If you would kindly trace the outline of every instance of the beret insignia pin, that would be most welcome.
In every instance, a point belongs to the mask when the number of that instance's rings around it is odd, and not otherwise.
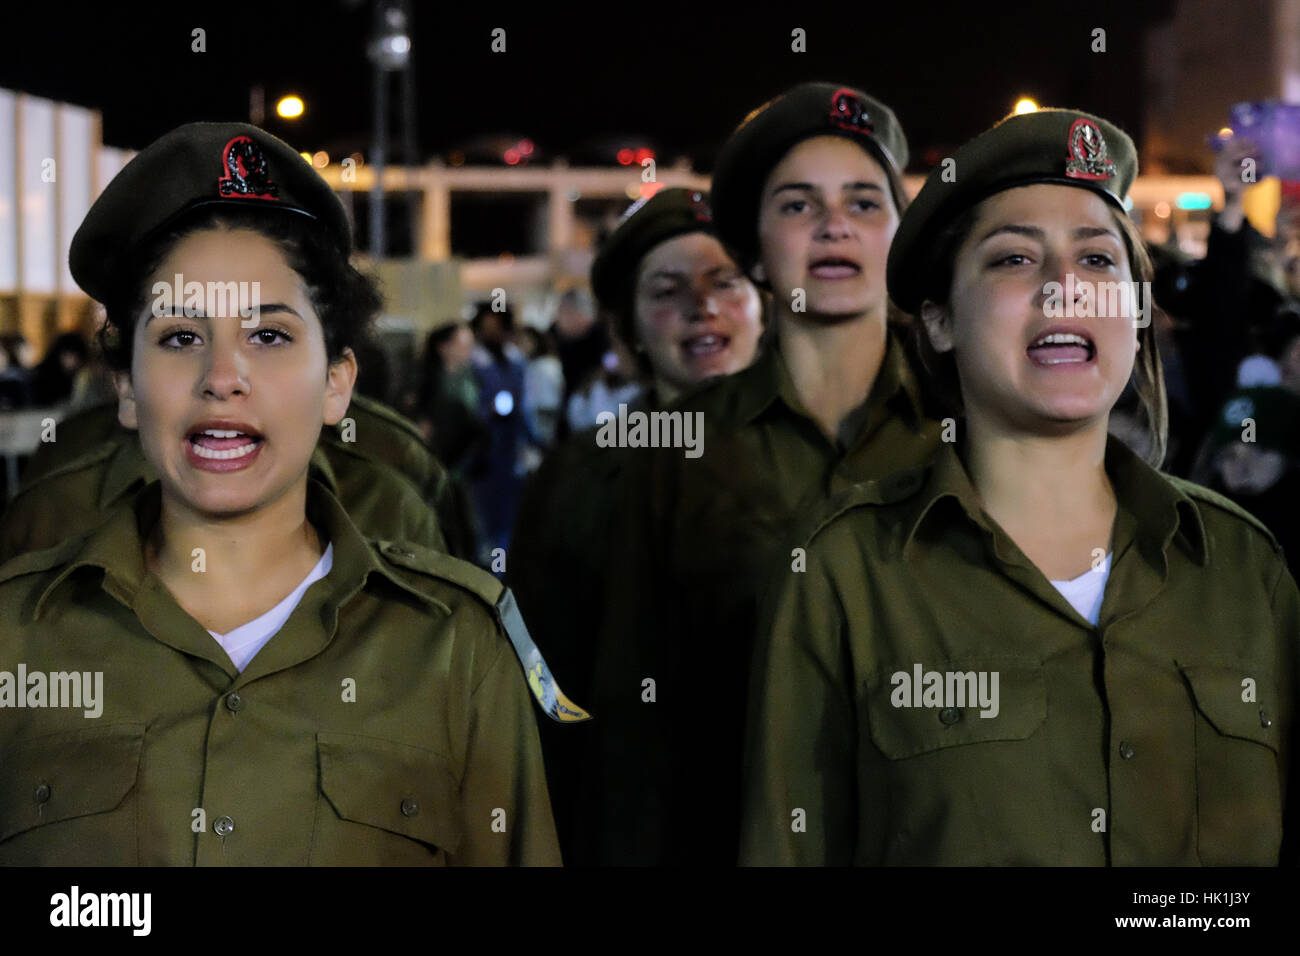
[[[1114,174],[1114,164],[1108,157],[1108,150],[1100,129],[1093,121],[1080,117],[1071,126],[1067,141],[1067,160],[1065,174],[1073,178],[1093,180],[1110,179]]]
[[[260,146],[248,136],[239,136],[230,140],[223,149],[222,156],[226,174],[218,179],[218,193],[224,197],[238,197],[276,199],[278,194],[278,186],[270,180],[267,160]]]
[[[688,203],[695,218],[699,222],[707,223],[712,221],[712,213],[702,194],[698,191],[691,191],[687,197]]]
[[[861,99],[851,89],[841,88],[832,93],[829,119],[832,124],[847,131],[869,134],[874,134],[874,126]]]

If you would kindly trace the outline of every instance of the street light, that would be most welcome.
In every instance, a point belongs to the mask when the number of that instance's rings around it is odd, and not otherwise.
[[[411,48],[411,41],[407,31],[408,18],[406,13],[401,7],[384,5],[379,12],[379,23],[369,51],[372,61],[377,63],[382,69],[390,71],[404,69],[407,65]]]
[[[1022,97],[1016,103],[1014,107],[1014,113],[1018,115],[1037,111],[1040,108],[1034,99],[1027,97]]]
[[[416,161],[414,83],[411,67],[412,42],[411,38],[409,0],[375,0],[373,30],[366,54],[373,65],[374,99],[374,125],[371,163],[375,173],[369,209],[371,255],[377,259],[385,254],[385,237],[383,172],[387,161],[388,131],[388,73],[397,73],[401,83],[403,150],[407,164],[414,167]],[[413,232],[418,212],[418,197],[411,191],[408,195]]]
[[[285,119],[296,119],[302,115],[305,107],[302,99],[296,95],[286,95],[278,100],[276,107],[277,115]]]

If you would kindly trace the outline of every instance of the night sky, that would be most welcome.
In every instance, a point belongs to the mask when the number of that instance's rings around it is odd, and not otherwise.
[[[539,162],[560,154],[574,163],[612,163],[616,146],[633,141],[653,146],[663,162],[688,154],[699,169],[709,169],[719,144],[749,110],[800,80],[821,79],[859,86],[892,106],[907,130],[916,172],[1005,114],[1019,94],[1031,94],[1043,105],[1078,107],[1108,117],[1139,138],[1142,131],[1142,41],[1145,25],[1166,17],[1172,2],[985,5],[970,3],[821,4],[783,3],[790,15],[752,15],[743,4],[725,8],[624,0],[574,7],[561,4],[448,3],[413,0],[413,43],[420,158],[463,150],[475,161],[497,137],[529,137],[537,143]],[[369,153],[373,93],[365,47],[372,21],[369,2],[319,0],[315,3],[214,3],[205,5],[102,3],[90,10],[31,2],[6,9],[0,42],[0,86],[102,110],[105,143],[136,149],[179,123],[201,119],[247,119],[250,86],[266,87],[270,129],[300,149]],[[271,105],[284,92],[298,92],[307,101],[307,114],[293,124],[275,117]],[[791,29],[806,29],[808,53],[791,53]],[[1090,52],[1091,30],[1107,29],[1107,53]],[[505,54],[489,51],[493,27],[507,30]],[[191,53],[191,29],[206,29],[206,53]]]

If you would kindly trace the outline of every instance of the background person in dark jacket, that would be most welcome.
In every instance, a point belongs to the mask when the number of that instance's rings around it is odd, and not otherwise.
[[[32,379],[32,388],[34,403],[39,406],[49,406],[62,403],[71,399],[77,374],[88,363],[89,351],[87,343],[79,333],[69,332],[60,335],[55,339],[41,362],[34,371]]]

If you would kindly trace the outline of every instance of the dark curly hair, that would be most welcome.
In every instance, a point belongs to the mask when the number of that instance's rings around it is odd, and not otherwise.
[[[107,366],[116,371],[130,372],[135,326],[150,300],[148,279],[179,240],[198,232],[216,228],[247,229],[267,237],[279,246],[291,268],[302,278],[310,301],[322,324],[328,361],[332,365],[344,358],[345,349],[356,351],[369,340],[370,325],[381,310],[384,302],[374,279],[358,271],[349,261],[347,253],[327,237],[314,220],[294,212],[228,205],[209,205],[194,210],[143,243],[130,258],[125,272],[105,299],[106,321],[98,333],[98,342]]]

